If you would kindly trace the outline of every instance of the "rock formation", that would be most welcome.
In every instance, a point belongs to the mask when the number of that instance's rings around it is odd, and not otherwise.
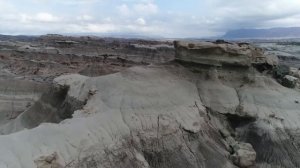
[[[267,64],[273,66],[278,64],[278,58],[274,56],[266,56],[262,49],[257,48],[250,45],[246,43],[234,43],[222,42],[224,43],[217,42],[215,43],[211,42],[189,43],[190,42],[175,41],[174,43],[176,50],[176,59],[182,61],[196,63],[206,65],[218,66],[219,67],[226,65],[231,66],[251,66],[251,64]]]
[[[265,55],[263,51],[248,44],[237,44],[201,42],[202,43],[175,42],[176,54],[176,61],[166,63],[158,65],[137,65],[124,69],[119,72],[102,76],[90,77],[77,74],[68,74],[60,76],[54,79],[53,86],[57,92],[63,91],[62,96],[56,95],[43,96],[25,112],[10,123],[11,127],[0,127],[7,134],[0,136],[0,167],[17,168],[30,168],[34,167],[43,168],[51,167],[82,168],[193,168],[250,168],[254,167],[263,168],[296,168],[300,166],[300,138],[299,126],[300,92],[284,87],[278,83],[271,75],[261,73],[261,69],[269,71],[277,65],[276,58],[269,55]],[[52,117],[42,120],[32,120],[35,115]],[[40,114],[38,109],[44,109]],[[19,128],[11,129],[14,125]],[[50,115],[45,115],[47,111]]]

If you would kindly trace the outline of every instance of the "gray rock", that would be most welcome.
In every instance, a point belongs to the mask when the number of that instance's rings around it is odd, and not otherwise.
[[[238,166],[242,168],[247,168],[255,165],[256,155],[256,153],[253,148],[251,144],[247,143],[241,143],[241,142],[236,144],[232,147],[234,152],[234,153],[231,157],[234,163]]]
[[[290,67],[290,74],[288,74],[297,78],[300,78],[300,70],[297,68]]]
[[[299,100],[300,95],[298,91],[281,86],[275,80],[256,71],[251,67],[253,51],[248,44],[232,44],[219,41],[218,44],[212,43],[179,45],[179,58],[193,61],[199,69],[199,73],[192,73],[189,68],[184,67],[176,63],[169,64],[131,67],[121,72],[104,76],[90,77],[72,74],[58,77],[54,81],[56,88],[68,88],[67,95],[62,104],[58,103],[60,107],[68,106],[77,107],[78,102],[85,102],[71,111],[71,117],[58,123],[44,123],[29,130],[21,130],[20,124],[28,124],[31,120],[16,120],[12,126],[17,128],[18,132],[0,137],[0,167],[27,168],[46,166],[57,163],[64,167],[101,168],[183,168],[229,168],[257,166],[259,168],[298,168],[300,164],[299,148],[300,144],[299,103],[294,102]],[[42,119],[44,114],[35,109],[34,113],[24,113],[24,117],[29,114],[34,116],[40,114]],[[42,99],[46,108],[55,110],[49,103],[48,99]],[[223,66],[221,68],[208,68],[200,64]],[[54,158],[53,153],[58,154]]]

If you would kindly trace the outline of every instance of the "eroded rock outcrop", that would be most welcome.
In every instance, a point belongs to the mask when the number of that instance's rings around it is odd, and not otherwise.
[[[295,90],[288,89],[278,84],[275,80],[260,73],[255,70],[251,67],[257,64],[247,65],[251,68],[247,68],[240,63],[238,68],[232,59],[227,60],[233,66],[222,66],[222,69],[218,69],[213,62],[220,61],[216,59],[208,65],[213,68],[199,68],[200,64],[203,64],[202,60],[197,58],[197,53],[194,58],[190,60],[194,63],[199,63],[197,67],[197,72],[200,78],[197,85],[201,99],[208,111],[214,115],[220,116],[223,123],[225,115],[230,126],[228,130],[234,135],[229,138],[225,138],[227,145],[231,146],[236,142],[246,142],[253,146],[254,151],[248,150],[251,157],[247,156],[246,158],[252,158],[249,163],[254,164],[253,160],[256,151],[256,166],[264,168],[271,167],[299,167],[299,144],[298,140],[299,134],[299,124],[297,124],[298,113],[296,109],[300,107],[298,101],[300,94]],[[244,164],[237,163],[235,159],[237,154],[233,154],[232,157],[234,163],[242,167]],[[202,43],[191,46],[194,48],[201,47]],[[296,77],[289,81],[295,84]],[[187,53],[192,52],[198,53],[192,49],[187,51]],[[180,59],[180,52],[177,52],[177,56]],[[216,52],[212,48],[211,52]],[[197,52],[201,52],[200,48]],[[233,149],[231,153],[235,153]]]
[[[42,94],[48,90],[50,86],[45,84],[41,84],[36,82],[26,81],[18,79],[11,78],[7,78],[5,79],[1,79],[0,82],[0,129],[6,124],[12,121],[20,115],[25,111],[29,109],[35,102],[35,101],[39,100]],[[0,133],[1,135],[1,130]]]
[[[247,143],[237,143],[232,146],[234,154],[233,152],[233,155],[231,157],[234,163],[238,166],[242,168],[249,167],[255,165],[256,155],[256,153],[253,148],[251,144]]]
[[[74,111],[71,118],[64,120],[58,124],[50,123],[40,125],[32,129],[24,130],[5,136],[0,136],[0,163],[1,167],[26,168],[41,166],[51,166],[58,163],[61,167],[104,168],[121,168],[125,167],[142,168],[234,168],[238,167],[245,168],[257,167],[262,168],[296,168],[300,166],[299,149],[299,110],[300,92],[283,87],[270,77],[264,75],[256,70],[253,64],[250,50],[232,51],[231,45],[239,47],[239,44],[219,44],[210,43],[208,49],[200,44],[188,44],[186,49],[178,48],[177,59],[182,54],[183,61],[190,61],[194,64],[180,64],[172,62],[168,64],[143,66],[135,66],[114,74],[96,77],[88,77],[76,74],[64,75],[55,79],[54,83],[57,88],[68,88],[66,98],[86,103]],[[217,46],[215,51],[210,45],[225,45],[225,49]],[[193,71],[195,66],[198,71]]]
[[[206,113],[198,94],[196,85],[187,79],[191,74],[183,68],[171,66],[153,66],[149,67],[136,67],[120,73],[94,78],[88,78],[77,75],[71,75],[59,77],[55,81],[58,85],[69,86],[68,96],[75,98],[79,101],[87,100],[86,105],[81,109],[74,112],[73,119],[66,120],[59,124],[43,124],[33,129],[19,132],[5,137],[0,137],[0,148],[2,152],[19,151],[10,156],[6,155],[0,158],[0,164],[12,165],[12,167],[34,167],[34,161],[42,156],[47,156],[51,153],[56,152],[59,158],[68,165],[84,167],[124,167],[124,163],[128,167],[140,167],[136,165],[147,167],[186,167],[190,168],[207,167],[219,167],[228,168],[235,167],[232,162],[228,160],[229,154],[221,140],[221,136],[216,128],[206,122]],[[18,157],[24,155],[28,156],[19,161]],[[90,91],[95,91],[92,95]],[[4,145],[8,143],[12,145]]]
[[[221,67],[225,65],[234,66],[243,66],[250,67],[252,63],[257,65],[264,64],[274,66],[278,64],[278,58],[275,56],[269,54],[265,54],[263,50],[259,48],[254,47],[246,43],[235,43],[221,42],[223,43],[217,42],[204,42],[194,43],[179,41],[175,41],[174,43],[176,50],[176,59],[182,61],[196,63],[204,65],[215,66]]]

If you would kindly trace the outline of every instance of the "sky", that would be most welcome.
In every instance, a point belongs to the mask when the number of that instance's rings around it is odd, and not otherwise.
[[[228,30],[246,28],[298,27],[300,27],[300,0],[0,0],[0,34],[22,35],[36,35],[53,33],[64,34],[129,34],[158,37],[177,38],[195,37],[193,38],[221,36]]]

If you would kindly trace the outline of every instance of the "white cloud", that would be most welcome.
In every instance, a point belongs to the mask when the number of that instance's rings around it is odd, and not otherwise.
[[[121,15],[129,16],[131,12],[130,11],[129,7],[125,4],[123,4],[117,7],[117,8],[119,11]]]
[[[116,31],[118,30],[116,26],[113,24],[88,24],[86,27],[86,32],[102,33],[106,33]]]
[[[77,20],[82,21],[92,21],[94,18],[92,16],[85,14],[80,16],[79,17],[78,15]]]
[[[162,27],[153,25],[147,26],[143,26],[130,24],[131,25],[124,25],[123,28],[124,29],[128,32],[135,33],[141,33],[145,35],[159,35],[164,34],[166,33],[166,29]]]
[[[79,24],[74,23],[65,25],[64,26],[62,29],[63,33],[98,33],[108,33],[112,32],[119,31],[118,26],[114,24],[97,23]]]
[[[36,3],[48,3],[52,2],[51,3],[66,5],[80,5],[91,4],[99,2],[99,0],[30,0]]]
[[[158,12],[158,8],[156,4],[149,2],[145,3],[143,3],[135,4],[133,7],[134,10],[139,13],[148,14],[156,14]]]
[[[105,19],[104,17],[104,22],[109,23],[113,21],[114,20],[110,17],[106,17]]]
[[[240,28],[265,27],[269,27],[273,26],[277,27],[281,27],[292,26],[286,23],[286,18],[293,18],[295,15],[300,14],[299,8],[300,4],[300,0],[284,0],[286,1],[278,0],[254,0],[250,1],[240,0],[241,1],[229,0],[225,1],[221,0],[210,0],[208,4],[209,9],[215,9],[210,11],[207,15],[215,16],[221,18],[218,23],[219,28],[228,29],[228,28],[233,29]],[[274,24],[270,25],[272,19]],[[274,20],[276,20],[277,25],[276,26]]]
[[[37,22],[56,22],[60,21],[60,18],[49,13],[43,12],[42,13],[38,13],[33,15],[25,14],[20,14],[20,21],[24,23]]]
[[[44,12],[42,13],[38,13],[34,18],[33,16],[33,20],[44,22],[56,22],[60,20],[59,18],[49,13]]]
[[[117,7],[117,8],[121,15],[126,16],[130,16],[143,15],[141,16],[149,15],[153,15],[158,13],[158,9],[159,10],[157,5],[151,2],[142,2],[137,3],[134,3],[134,4],[130,6],[126,4],[123,4]]]
[[[138,18],[136,21],[137,24],[143,26],[147,25],[146,24],[146,23],[145,19],[141,18]]]

